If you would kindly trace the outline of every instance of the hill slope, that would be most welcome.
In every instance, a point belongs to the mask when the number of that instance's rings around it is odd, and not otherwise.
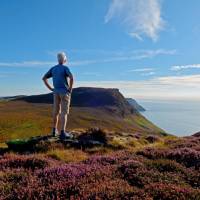
[[[120,92],[116,89],[90,88],[77,88],[73,90],[72,101],[72,105],[69,118],[68,127],[69,130],[86,129],[93,127],[97,127],[117,132],[121,132],[124,134],[140,133],[145,134],[156,134],[160,135],[163,131],[150,122],[134,109],[126,100]],[[2,114],[0,117],[0,142],[4,142],[6,140],[20,138],[24,138],[49,133],[51,129],[52,102],[53,102],[52,94],[45,94],[43,95],[25,96],[9,101],[0,103],[0,111]]]

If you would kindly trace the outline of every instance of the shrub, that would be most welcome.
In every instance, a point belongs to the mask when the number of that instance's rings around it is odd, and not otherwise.
[[[145,191],[149,193],[153,198],[153,199],[158,200],[162,199],[163,200],[173,200],[177,199],[184,200],[195,200],[200,199],[200,192],[199,190],[195,190],[187,187],[181,187],[176,185],[168,184],[154,183],[156,184],[151,184],[145,187]]]
[[[113,137],[113,139],[109,142],[109,146],[113,149],[119,150],[126,149],[127,148],[127,144],[122,140],[120,139],[122,138],[117,137]]]
[[[8,168],[14,169],[17,168],[32,169],[30,170],[43,169],[51,165],[51,161],[43,158],[39,158],[35,156],[21,156],[12,154],[8,155],[10,154],[7,155],[0,159],[0,170],[2,170]]]
[[[181,173],[185,173],[186,169],[180,164],[172,160],[161,159],[157,160],[150,160],[149,162],[149,160],[144,163],[147,165],[147,168],[152,169],[158,170],[160,172],[172,172]]]
[[[105,131],[99,128],[93,128],[91,129],[90,129],[86,132],[80,135],[80,137],[79,135],[77,139],[81,141],[84,140],[93,140],[98,141],[104,144],[107,144],[107,140],[106,133]]]
[[[193,166],[197,168],[199,168],[200,166],[200,152],[197,151],[189,148],[182,148],[174,150],[167,152],[166,158],[167,157],[168,159],[172,159],[177,161],[178,162],[182,163],[186,166],[189,167],[193,167]]]
[[[185,165],[187,167],[194,167],[197,169],[199,169],[200,165],[200,152],[197,151],[193,149],[187,148],[183,148],[171,150],[165,149],[146,148],[146,149],[137,152],[137,155],[142,155],[150,159],[160,159],[164,158],[167,159],[174,160]]]
[[[154,143],[160,141],[160,137],[155,135],[149,135],[144,138],[150,143]]]
[[[200,138],[192,137],[187,137],[183,138],[174,140],[168,140],[165,142],[169,147],[174,149],[183,148],[190,148],[194,149],[198,147],[199,147],[200,143]]]
[[[108,165],[110,165],[117,164],[119,160],[119,158],[114,156],[101,156],[95,155],[97,156],[92,156],[92,157],[85,161],[83,162],[86,164],[90,164],[90,165],[92,164],[95,165],[93,164],[98,165],[105,165],[103,166]]]
[[[122,174],[124,179],[128,181],[131,185],[138,187],[142,187],[150,180],[143,180],[143,177],[138,176],[138,173],[143,171],[145,170],[143,164],[138,161],[132,160],[127,160],[129,161],[125,161],[121,166],[120,165],[118,169],[120,170]]]

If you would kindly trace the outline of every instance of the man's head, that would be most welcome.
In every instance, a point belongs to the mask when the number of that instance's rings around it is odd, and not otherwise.
[[[57,55],[58,62],[59,64],[63,64],[67,62],[67,58],[65,53],[63,52],[59,52]]]

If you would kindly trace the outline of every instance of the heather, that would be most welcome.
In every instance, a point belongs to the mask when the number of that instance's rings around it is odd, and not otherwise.
[[[10,153],[6,153],[0,157],[0,183],[1,199],[120,199],[171,200],[196,200],[200,199],[200,152],[197,147],[200,143],[199,137],[191,137],[179,139],[173,139],[164,141],[161,146],[152,145],[149,147],[142,147],[134,150],[129,148],[125,150],[111,151],[107,153],[89,153],[85,150],[69,149],[57,149],[45,152],[26,155]],[[75,156],[76,152],[81,156]],[[87,138],[92,136],[84,135]],[[69,156],[70,159],[64,158]],[[73,154],[70,158],[69,154]],[[99,132],[97,136],[99,139]]]

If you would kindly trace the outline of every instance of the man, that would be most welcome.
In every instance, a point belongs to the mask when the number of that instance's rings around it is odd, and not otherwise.
[[[61,126],[60,139],[65,139],[73,136],[70,134],[66,132],[67,117],[69,113],[70,102],[73,84],[73,77],[68,67],[64,65],[67,61],[66,54],[63,52],[57,54],[58,64],[50,69],[43,77],[42,79],[44,83],[49,90],[53,91],[54,102],[53,105],[53,126],[52,135],[54,136],[58,135],[58,128],[57,130],[59,114],[60,114],[60,122]],[[49,83],[48,84],[48,79],[52,77],[53,79],[53,84],[54,88],[53,89]],[[69,78],[69,82],[68,84],[68,80]]]

